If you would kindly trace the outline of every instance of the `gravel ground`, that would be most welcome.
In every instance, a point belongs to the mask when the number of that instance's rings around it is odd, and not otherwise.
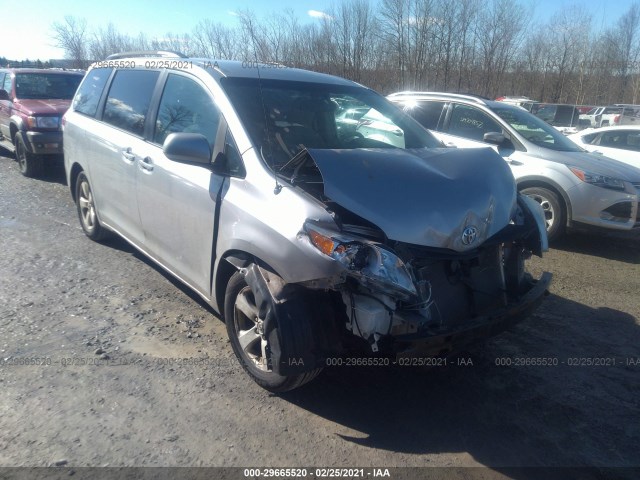
[[[511,330],[450,360],[446,366],[427,370],[371,368],[332,368],[304,388],[284,395],[272,395],[259,388],[240,370],[227,340],[224,325],[203,302],[120,239],[99,245],[83,236],[61,167],[51,168],[43,180],[22,178],[8,152],[0,152],[0,447],[0,466],[167,466],[284,466],[381,467],[412,466],[485,467],[475,478],[539,478],[535,470],[511,471],[509,467],[640,467],[640,300],[640,240],[637,236],[569,235],[550,250],[543,260],[532,260],[533,271],[549,270],[555,275],[550,295],[535,314]],[[552,366],[526,365],[527,359],[546,359]],[[632,472],[622,468],[611,475],[632,476]]]

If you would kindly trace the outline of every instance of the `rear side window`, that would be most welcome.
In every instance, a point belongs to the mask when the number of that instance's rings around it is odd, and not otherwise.
[[[154,88],[159,75],[159,71],[145,70],[118,70],[109,91],[104,111],[103,120],[117,127],[142,137],[144,132],[144,126]]]
[[[80,86],[73,100],[73,110],[89,116],[95,116],[98,106],[99,101],[106,83],[111,73],[112,69],[108,68],[97,68],[88,72],[84,80]]]
[[[594,133],[586,135],[583,136],[582,139],[585,144],[591,144],[595,139],[598,135],[597,131],[596,133]]]
[[[409,105],[405,106],[405,111],[408,113],[424,127],[431,130],[436,130],[445,102],[421,102],[415,105]]]
[[[627,150],[638,151],[640,147],[640,134],[634,132],[622,131],[617,131],[613,132],[604,132],[600,138],[599,145],[605,147],[617,148]]]
[[[220,113],[209,94],[196,82],[182,75],[169,74],[159,107],[153,140],[155,143],[162,144],[168,135],[175,132],[198,133],[204,135],[213,149],[220,120]]]
[[[485,113],[475,108],[459,104],[454,104],[453,111],[451,117],[448,133],[470,139],[479,141],[483,141],[484,134],[491,132],[502,132],[501,126],[492,119]]]

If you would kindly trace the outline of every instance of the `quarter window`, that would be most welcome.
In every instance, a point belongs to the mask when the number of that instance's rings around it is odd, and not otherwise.
[[[448,133],[470,139],[479,141],[483,141],[484,133],[495,132],[501,133],[502,129],[500,125],[483,112],[475,108],[459,104],[454,104]]]
[[[437,128],[440,117],[445,104],[444,102],[421,102],[415,105],[411,104],[405,105],[405,110],[424,127],[431,130],[436,130]]]
[[[73,109],[80,113],[91,116],[95,116],[98,106],[99,101],[106,83],[111,73],[112,69],[106,68],[98,68],[89,71],[79,88],[73,100]]]
[[[205,136],[213,149],[220,118],[220,114],[210,95],[196,82],[182,75],[169,74],[159,107],[153,139],[155,143],[162,144],[168,135],[175,132],[199,133]]]
[[[120,70],[116,74],[111,86],[106,103],[103,117],[104,121],[139,136],[143,136],[145,120],[159,72],[150,70]]]

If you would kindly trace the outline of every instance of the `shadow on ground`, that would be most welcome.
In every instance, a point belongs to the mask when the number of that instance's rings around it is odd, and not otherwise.
[[[640,465],[635,447],[640,439],[640,426],[631,420],[638,412],[640,366],[627,366],[627,358],[640,358],[640,333],[634,317],[612,309],[594,309],[552,295],[542,310],[511,331],[450,359],[447,366],[424,371],[405,369],[343,367],[328,370],[315,382],[282,397],[311,413],[362,433],[344,440],[371,448],[414,454],[467,452],[478,462],[516,479],[539,479],[542,471],[523,467],[586,467],[631,467]],[[547,359],[551,366],[515,365],[527,358]],[[556,478],[599,478],[586,476],[590,472],[582,471],[575,477],[571,470],[561,470]],[[597,366],[587,365],[587,358],[616,358]],[[512,366],[498,366],[507,358]],[[568,312],[569,317],[546,312]],[[576,346],[590,344],[588,351]],[[554,478],[551,472],[545,472],[545,478]]]
[[[560,250],[588,255],[595,256],[617,261],[634,264],[640,264],[640,229],[627,232],[572,232],[552,243],[550,247]]]

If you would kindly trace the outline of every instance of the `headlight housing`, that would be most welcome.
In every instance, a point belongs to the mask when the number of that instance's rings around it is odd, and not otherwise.
[[[617,190],[624,190],[625,186],[623,180],[587,171],[578,167],[570,166],[569,168],[575,176],[579,178],[582,181],[599,187]]]
[[[418,294],[410,274],[404,262],[395,254],[381,245],[369,242],[363,239],[349,238],[337,232],[330,231],[307,222],[304,227],[312,244],[321,252],[337,261],[347,270],[347,274],[356,278],[364,285],[375,290],[380,290],[398,295],[405,300]]]
[[[56,129],[59,127],[60,120],[58,116],[31,116],[27,118],[27,122],[30,128]]]

